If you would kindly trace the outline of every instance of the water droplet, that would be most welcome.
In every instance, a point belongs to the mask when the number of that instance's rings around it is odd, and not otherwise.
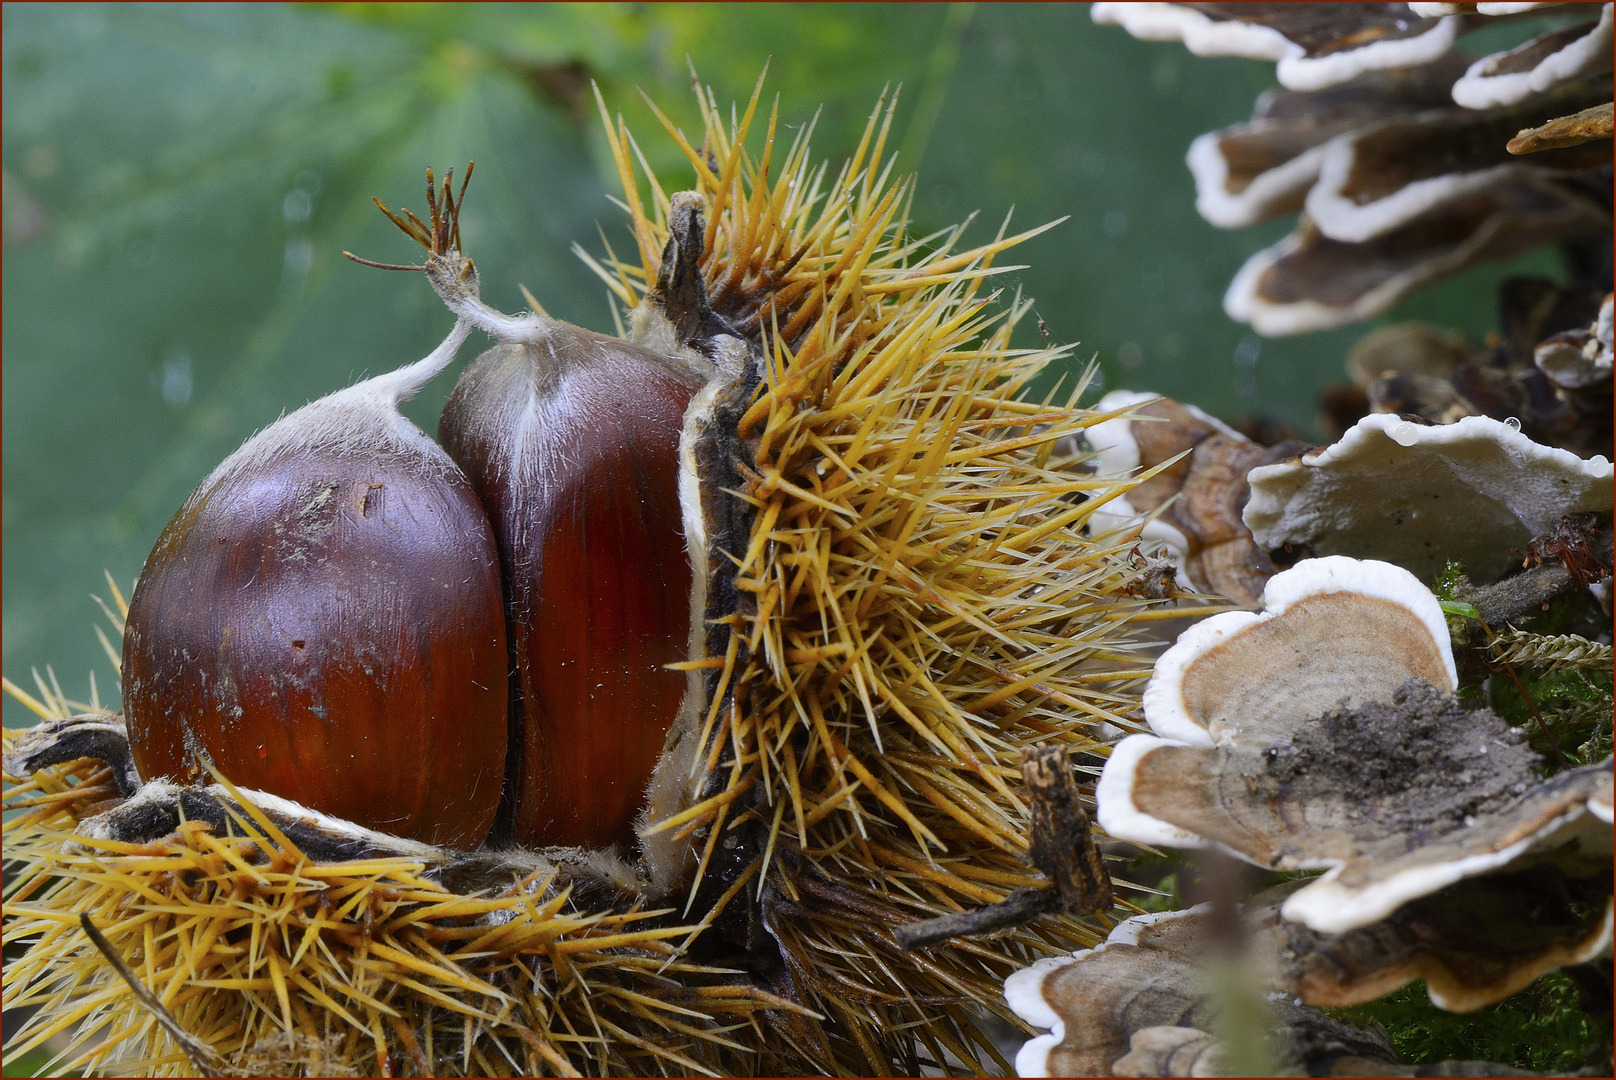
[[[313,263],[314,255],[313,241],[308,236],[294,236],[287,240],[284,249],[281,285],[282,291],[291,291],[301,288]]]
[[[284,218],[288,223],[299,224],[308,221],[312,212],[312,196],[305,189],[297,188],[287,193],[283,199],[282,213]]]
[[[1260,357],[1262,344],[1259,338],[1252,335],[1246,335],[1241,338],[1234,351],[1234,363],[1237,368],[1250,369],[1255,367]]]
[[[161,394],[166,404],[175,409],[183,408],[191,399],[193,388],[192,364],[187,352],[178,346],[170,349],[163,363],[159,385]]]
[[[1512,430],[1517,432],[1521,430],[1521,421],[1517,418],[1512,416],[1504,419],[1504,424]]]

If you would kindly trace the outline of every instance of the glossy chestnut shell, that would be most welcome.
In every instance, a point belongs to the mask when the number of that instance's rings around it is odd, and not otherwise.
[[[143,779],[197,777],[196,751],[205,752],[234,784],[266,791],[388,833],[458,848],[474,848],[488,835],[501,795],[507,735],[507,650],[497,560],[489,524],[468,483],[442,452],[411,427],[419,446],[371,451],[341,446],[298,448],[293,441],[234,470],[228,461],[182,508],[162,534],[132,595],[123,654],[124,697],[136,767]]]
[[[687,678],[664,666],[687,658],[691,579],[678,494],[679,437],[686,406],[704,380],[658,354],[627,342],[549,320],[537,343],[501,344],[483,354],[463,375],[440,422],[439,440],[472,481],[489,514],[498,541],[507,589],[515,687],[509,784],[511,831],[516,842],[532,846],[631,843],[650,777],[683,698]]]

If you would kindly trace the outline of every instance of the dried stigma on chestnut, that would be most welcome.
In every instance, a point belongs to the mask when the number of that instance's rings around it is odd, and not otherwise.
[[[470,329],[461,321],[441,346],[423,360],[316,400],[258,433],[214,470],[171,520],[146,563],[131,601],[123,653],[124,697],[134,761],[142,779],[197,777],[203,753],[231,780],[393,834],[466,849],[482,843],[498,809],[507,737],[506,643],[496,548],[486,515],[459,467],[396,408],[449,363]]]

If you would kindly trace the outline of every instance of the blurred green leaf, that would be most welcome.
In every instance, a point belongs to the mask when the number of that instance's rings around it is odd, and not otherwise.
[[[330,14],[270,6],[53,8],[6,8],[5,162],[43,210],[44,235],[8,247],[5,258],[5,530],[6,618],[6,668],[50,654],[86,659],[87,597],[103,564],[127,583],[170,514],[204,474],[252,431],[311,398],[424,353],[451,322],[421,281],[359,267],[340,257],[343,249],[406,259],[408,243],[368,205],[373,192],[396,204],[421,204],[422,167],[482,159],[465,230],[500,304],[519,307],[518,280],[572,319],[599,322],[600,296],[564,253],[571,240],[592,241],[592,221],[612,215],[578,127],[497,68]],[[425,401],[414,415],[431,428],[435,408]],[[73,664],[68,685],[77,690],[83,665]]]
[[[1221,233],[1198,219],[1182,154],[1194,134],[1246,118],[1273,65],[1234,59],[1204,60],[1091,23],[1086,8],[1070,5],[63,5],[4,6],[4,670],[15,678],[51,661],[71,696],[87,697],[86,671],[96,667],[105,699],[113,681],[91,629],[104,567],[126,588],[171,513],[214,464],[275,416],[347,383],[424,355],[450,324],[423,281],[347,263],[342,249],[389,262],[416,256],[368,200],[421,208],[424,168],[479,163],[463,225],[490,301],[514,311],[524,283],[553,314],[602,330],[613,326],[603,289],[568,251],[573,241],[599,251],[598,225],[620,244],[625,234],[589,84],[628,120],[652,164],[678,186],[691,174],[638,92],[643,89],[686,132],[698,130],[691,67],[723,102],[747,97],[767,62],[766,101],[778,94],[785,130],[816,118],[815,151],[834,161],[848,154],[883,88],[902,86],[892,143],[920,176],[913,209],[917,230],[937,229],[980,209],[973,238],[984,239],[1014,206],[1017,225],[1072,218],[1015,254],[1032,268],[997,280],[1033,295],[1055,341],[1080,343],[1069,373],[1097,353],[1108,383],[1167,392],[1229,417],[1257,409],[1309,428],[1316,386],[1339,375],[1346,346],[1366,328],[1264,342],[1220,313],[1221,291],[1243,259],[1287,226]],[[1496,266],[1433,290],[1397,314],[1429,316],[1479,337],[1493,325],[1492,284],[1509,269]],[[444,377],[406,411],[429,431],[453,381]]]
[[[77,1076],[79,1073],[66,1073],[45,1071],[54,1054],[48,1049],[42,1047],[31,1051],[5,1067],[2,1075],[8,1078],[15,1077],[20,1078],[42,1076]]]

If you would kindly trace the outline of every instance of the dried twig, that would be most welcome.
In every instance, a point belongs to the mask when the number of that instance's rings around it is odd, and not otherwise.
[[[893,932],[901,947],[910,950],[921,948],[952,938],[980,935],[1024,924],[1042,915],[1059,909],[1061,905],[1058,893],[1051,887],[1023,887],[1012,892],[1003,901],[980,908],[901,926]]]
[[[205,1077],[220,1077],[225,1075],[223,1062],[215,1050],[189,1033],[179,1024],[157,996],[133,972],[102,933],[96,928],[87,913],[80,913],[80,925],[91,941],[117,973],[128,985],[134,995],[185,1053],[199,1073]]]
[[[984,934],[1022,924],[1054,910],[1086,914],[1111,908],[1113,901],[1111,883],[1081,802],[1066,748],[1046,745],[1023,749],[1021,767],[1030,797],[1032,818],[1029,854],[1033,864],[1051,880],[1052,886],[1018,888],[1003,901],[985,907],[898,927],[894,934],[904,949],[916,949],[951,938]]]
[[[1084,915],[1112,907],[1113,898],[1111,883],[1081,803],[1068,754],[1062,746],[1047,745],[1024,748],[1020,765],[1031,796],[1032,827],[1029,848],[1032,862],[1051,879],[1066,911]]]
[[[1454,599],[1476,606],[1481,621],[1491,624],[1505,623],[1543,605],[1571,589],[1574,584],[1571,574],[1563,565],[1542,565],[1490,585],[1480,586],[1462,585],[1454,590]]]
[[[426,249],[430,259],[442,257],[461,250],[460,217],[466,190],[475,163],[469,161],[457,196],[453,186],[453,168],[445,175],[440,190],[432,170],[428,168],[426,194],[429,221],[424,222],[411,211],[405,208],[401,215],[393,212],[378,197],[371,200],[395,226]],[[427,269],[427,265],[383,263],[366,259],[345,250],[342,255],[360,264],[380,269],[419,271]]]
[[[1612,560],[1613,533],[1609,527],[1593,528],[1586,521],[1573,521],[1569,515],[1556,529],[1534,540],[1529,549],[1534,553],[1528,558],[1553,558],[1504,580],[1485,586],[1462,584],[1454,590],[1453,599],[1475,606],[1480,623],[1491,625],[1507,624],[1529,612],[1540,610],[1552,600],[1578,586],[1580,573],[1585,580],[1595,576],[1589,568],[1608,567]],[[1467,634],[1456,637],[1455,646],[1462,646],[1474,643],[1475,629],[1466,624]],[[1573,526],[1581,529],[1581,539],[1573,544],[1560,535]],[[1569,566],[1565,560],[1564,554],[1574,549],[1576,555]]]

